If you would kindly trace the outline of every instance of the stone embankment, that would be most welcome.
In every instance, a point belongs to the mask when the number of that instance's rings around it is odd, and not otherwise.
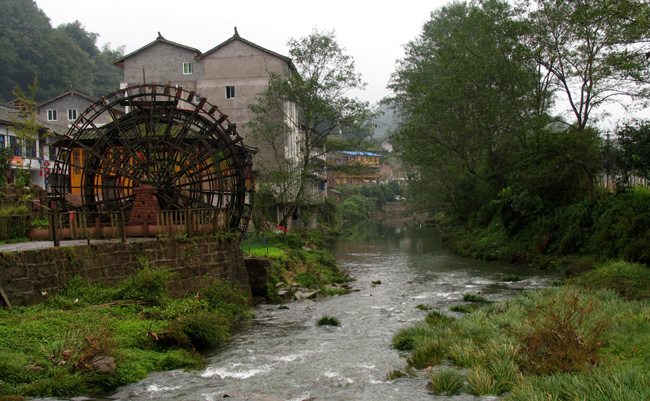
[[[101,281],[110,283],[119,281],[130,275],[145,263],[155,266],[166,266],[173,275],[173,279],[167,284],[170,296],[181,296],[198,289],[215,280],[225,280],[251,288],[245,260],[238,241],[214,237],[187,238],[163,238],[155,241],[104,243],[0,253],[0,289],[4,290],[4,299],[0,299],[0,307],[7,301],[13,305],[32,305],[42,302],[48,295],[62,287],[70,279],[78,275],[91,282]],[[254,273],[256,289],[262,287],[259,281],[264,280],[264,269],[262,265]]]

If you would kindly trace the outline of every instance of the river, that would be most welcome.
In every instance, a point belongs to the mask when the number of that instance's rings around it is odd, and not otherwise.
[[[276,305],[262,305],[256,309],[256,317],[237,331],[233,342],[211,354],[204,370],[191,372],[177,371],[154,373],[143,381],[120,388],[103,400],[190,400],[249,399],[253,400],[278,399],[295,401],[308,400],[416,400],[451,399],[429,395],[424,378],[403,378],[393,381],[386,381],[386,370],[403,369],[406,361],[391,346],[392,337],[401,328],[424,318],[426,312],[415,307],[420,304],[430,305],[436,310],[461,317],[449,311],[449,306],[461,304],[463,293],[479,293],[489,300],[499,300],[512,297],[523,291],[548,286],[557,276],[550,272],[523,266],[481,261],[455,256],[443,247],[441,235],[437,230],[418,226],[396,227],[380,223],[368,223],[355,229],[353,235],[339,239],[332,247],[333,254],[354,279],[352,286],[357,290],[351,294],[288,304],[288,309],[281,309]],[[341,327],[317,326],[316,321],[324,315],[338,317]],[[514,283],[502,283],[499,278],[509,273],[518,275],[525,280]],[[475,400],[470,396],[455,396],[453,400]]]

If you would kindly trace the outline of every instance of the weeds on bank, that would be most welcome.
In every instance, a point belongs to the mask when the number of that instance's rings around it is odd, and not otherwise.
[[[318,240],[310,233],[304,233],[305,238],[291,232],[287,234],[274,234],[270,233],[262,239],[256,239],[244,240],[242,244],[242,250],[252,255],[268,258],[271,262],[269,274],[268,298],[272,300],[276,297],[275,285],[280,282],[292,284],[292,286],[313,289],[319,288],[325,295],[335,295],[349,293],[346,289],[326,288],[326,285],[334,283],[344,283],[350,280],[346,273],[339,268],[335,258],[328,252],[317,248],[317,244],[322,244],[322,239]]]
[[[393,338],[393,346],[404,353],[410,366],[420,369],[449,363],[465,370],[448,367],[431,369],[429,385],[436,394],[453,394],[460,391],[478,395],[500,395],[509,392],[508,400],[573,400],[577,399],[602,400],[645,400],[649,398],[650,334],[647,329],[650,313],[650,305],[643,301],[627,300],[618,295],[644,297],[642,288],[650,283],[644,279],[647,267],[611,262],[575,281],[573,286],[560,286],[524,294],[511,301],[487,304],[459,319],[430,315],[426,320],[400,330]],[[639,291],[620,291],[621,285],[629,280],[636,281],[635,286]],[[617,291],[592,289],[607,277],[608,286]],[[459,374],[466,384],[457,389],[449,383],[458,381]]]
[[[245,293],[227,283],[216,282],[184,299],[169,299],[164,284],[170,277],[169,271],[145,265],[135,276],[114,285],[90,284],[79,278],[71,279],[63,289],[49,299],[45,304],[27,308],[19,307],[12,310],[0,310],[0,397],[21,396],[38,397],[83,394],[101,391],[140,380],[153,371],[184,368],[195,369],[203,365],[203,357],[196,350],[218,346],[229,339],[231,326],[249,315],[248,299]],[[95,362],[102,358],[107,358],[115,363],[116,370],[104,370]]]
[[[465,378],[458,370],[452,368],[444,367],[439,370],[429,374],[429,380],[428,385],[436,395],[454,395],[459,393],[464,384]]]

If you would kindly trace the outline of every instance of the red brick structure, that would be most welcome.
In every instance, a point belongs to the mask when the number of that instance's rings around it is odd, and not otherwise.
[[[134,195],[133,207],[129,216],[128,223],[130,225],[139,225],[144,223],[151,224],[156,224],[156,213],[160,210],[156,196],[157,189],[148,184],[143,184],[133,189]]]

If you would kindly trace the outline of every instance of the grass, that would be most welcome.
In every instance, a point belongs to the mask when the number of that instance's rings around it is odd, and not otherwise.
[[[468,305],[456,305],[449,307],[450,311],[458,312],[463,313],[470,313],[480,308],[480,305],[476,304],[472,304]]]
[[[231,327],[250,315],[247,296],[228,283],[218,282],[183,299],[168,299],[164,286],[159,285],[162,279],[170,276],[166,270],[144,266],[138,274],[114,286],[88,283],[78,278],[74,279],[44,304],[31,307],[18,307],[11,310],[0,309],[0,399],[19,396],[34,397],[69,396],[99,392],[140,380],[153,371],[173,369],[197,369],[203,365],[203,357],[197,350],[215,347],[229,340]],[[116,363],[115,373],[94,369],[92,362],[96,357],[108,357]]]
[[[506,274],[502,276],[500,280],[502,282],[517,282],[522,280],[521,277],[516,274]]]
[[[341,325],[339,319],[328,315],[325,315],[318,319],[317,324],[319,326],[335,326],[337,327]]]
[[[459,393],[464,384],[465,377],[455,369],[444,367],[437,371],[432,371],[429,375],[429,380],[428,385],[436,395],[454,395]]]
[[[467,293],[469,294],[463,294],[463,301],[467,302],[478,303],[485,303],[489,301],[487,299],[476,294]]]
[[[311,247],[307,247],[307,239],[292,232],[286,235],[269,233],[263,238],[247,239],[242,242],[242,250],[251,255],[268,258],[271,262],[269,269],[269,281],[267,298],[272,301],[280,302],[281,300],[277,295],[276,284],[281,282],[289,284],[294,287],[300,287],[312,290],[320,289],[324,295],[341,295],[350,292],[346,289],[326,287],[330,283],[344,283],[350,280],[346,273],[338,267],[336,259],[327,251],[313,248],[314,244],[310,242]],[[307,238],[310,238],[311,233],[306,233]]]
[[[393,347],[404,353],[409,366],[419,369],[433,365],[432,376],[448,368],[462,376],[467,385],[455,391],[481,396],[510,394],[506,400],[647,400],[650,386],[650,333],[647,329],[650,313],[645,291],[650,285],[646,266],[613,261],[604,264],[565,285],[525,293],[512,300],[492,303],[471,303],[475,308],[460,319],[451,319],[433,310],[424,320],[400,329],[393,338]],[[445,393],[445,384],[453,372],[445,370],[430,386],[438,394]],[[607,289],[596,289],[602,285]]]

